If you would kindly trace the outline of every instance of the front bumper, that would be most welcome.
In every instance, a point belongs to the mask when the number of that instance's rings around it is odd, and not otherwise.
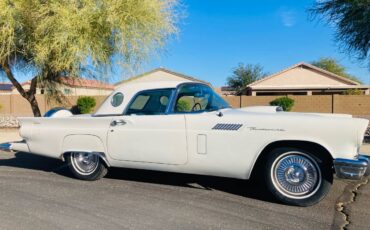
[[[334,162],[334,166],[336,174],[338,178],[349,179],[358,180],[362,178],[363,176],[367,176],[370,175],[370,156],[363,155],[359,155],[358,159],[353,160],[347,159],[335,159]]]

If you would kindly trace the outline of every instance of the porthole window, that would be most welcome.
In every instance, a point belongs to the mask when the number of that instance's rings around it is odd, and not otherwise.
[[[117,107],[121,105],[123,101],[124,97],[125,96],[121,93],[117,93],[112,97],[111,104],[113,107]]]

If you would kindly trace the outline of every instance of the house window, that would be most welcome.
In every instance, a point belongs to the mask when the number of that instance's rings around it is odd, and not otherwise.
[[[66,95],[70,95],[71,93],[71,89],[69,89],[65,88],[64,91],[65,96]]]

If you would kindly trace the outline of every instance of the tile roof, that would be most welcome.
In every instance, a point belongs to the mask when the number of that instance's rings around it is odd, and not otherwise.
[[[66,77],[62,77],[61,80],[62,83],[69,86],[76,87],[93,88],[98,89],[102,89],[113,90],[114,88],[114,86],[110,84],[102,82],[102,81],[88,79],[82,78],[76,78]]]
[[[65,77],[61,77],[60,79],[60,83],[72,87],[88,88],[95,89],[99,89],[114,90],[114,85],[102,82],[102,81],[87,79],[83,78]],[[31,83],[31,81],[26,81],[28,82],[23,82],[22,85],[26,85]]]

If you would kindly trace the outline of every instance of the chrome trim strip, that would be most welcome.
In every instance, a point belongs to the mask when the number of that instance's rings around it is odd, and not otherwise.
[[[244,124],[231,124],[223,123],[219,123],[215,125],[212,129],[213,130],[225,130],[236,131],[240,129],[243,125]]]

